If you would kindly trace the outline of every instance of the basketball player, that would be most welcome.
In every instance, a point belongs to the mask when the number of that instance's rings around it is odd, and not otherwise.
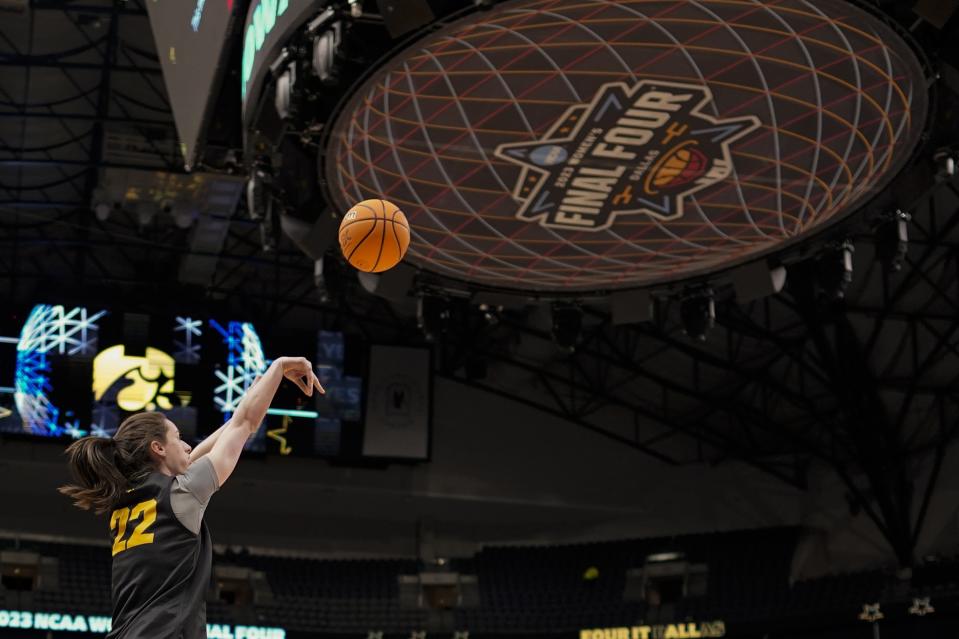
[[[283,377],[292,381],[309,397],[315,389],[325,393],[309,361],[300,357],[281,357],[246,391],[231,420],[193,449],[181,439],[176,425],[159,413],[138,413],[123,421],[113,438],[85,437],[67,447],[68,464],[76,483],[62,487],[59,491],[73,499],[77,507],[109,514],[112,545],[112,629],[107,639],[202,639],[206,637],[205,594],[211,580],[212,542],[202,515],[212,495],[231,476],[246,441],[258,429]]]

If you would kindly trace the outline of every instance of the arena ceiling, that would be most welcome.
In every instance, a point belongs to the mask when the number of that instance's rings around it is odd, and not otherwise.
[[[807,245],[799,242],[807,226],[793,226],[794,245],[783,292],[743,302],[729,285],[715,286],[716,322],[705,341],[689,339],[684,314],[709,282],[700,276],[692,290],[680,283],[654,299],[652,321],[620,323],[612,300],[564,298],[581,322],[575,349],[557,348],[550,301],[515,294],[529,261],[511,266],[510,295],[433,291],[451,311],[453,320],[435,330],[436,375],[523,402],[673,464],[746,462],[803,489],[811,463],[827,464],[847,482],[852,500],[882,530],[900,562],[909,562],[933,496],[936,477],[959,427],[959,258],[959,185],[954,177],[935,179],[934,151],[959,148],[957,67],[944,43],[957,36],[955,16],[942,30],[921,20],[903,3],[877,3],[927,58],[898,50],[903,96],[910,93],[926,121],[884,144],[898,159],[851,168],[871,171],[860,192],[846,189],[844,206],[828,205],[831,187],[812,197],[818,183],[811,170],[797,186],[827,221],[869,203],[835,234]],[[226,307],[277,332],[288,326],[337,327],[382,342],[425,343],[416,321],[414,297],[390,300],[369,294],[341,264],[329,260],[324,276],[325,295],[318,294],[312,261],[283,236],[273,252],[264,252],[260,226],[249,219],[241,193],[244,171],[187,176],[178,157],[175,130],[142,2],[33,0],[0,19],[0,292],[14,313],[42,300],[117,302],[146,312],[175,302],[194,309]],[[443,240],[440,221],[424,219],[410,259],[418,265],[429,259],[428,237],[447,247],[459,242],[454,233]],[[896,208],[910,213],[908,249],[895,272],[896,243],[889,240]],[[170,210],[136,202],[130,189],[169,190]],[[586,104],[605,79],[582,91],[568,77],[551,88]],[[833,295],[842,282],[842,238],[852,242],[852,280],[839,300]],[[507,193],[535,148],[499,162],[511,172],[500,189]],[[674,268],[669,280],[702,273],[716,265],[708,260]],[[624,282],[603,276],[563,292],[617,288]],[[587,272],[579,248],[567,255],[560,246],[566,272]],[[761,119],[779,113],[771,94],[762,100],[767,112],[741,115]],[[394,171],[424,150],[413,144],[391,165]],[[397,90],[420,79],[402,73],[384,81]],[[473,258],[447,273],[455,280],[468,280]],[[874,71],[879,60],[852,46],[862,63]],[[382,188],[372,182],[343,184],[348,192]],[[528,232],[541,239],[557,231],[532,223]],[[708,55],[688,54],[704,74]],[[428,197],[397,181],[406,198]],[[326,169],[334,175],[341,156],[329,154]],[[445,207],[459,212],[479,203],[466,200]],[[533,287],[548,293],[554,280],[538,279]],[[213,206],[213,193],[227,193],[229,203]],[[813,92],[775,99],[812,101]],[[97,209],[96,204],[119,198],[124,205]],[[821,177],[828,187],[837,173],[835,165]],[[351,138],[346,126],[340,151],[348,153]],[[555,106],[533,129],[568,107]],[[452,91],[458,79],[433,86]],[[653,227],[650,215],[632,223]],[[199,199],[203,209],[179,205]],[[908,100],[895,113],[900,125]],[[639,296],[631,304],[650,304],[650,298]],[[859,139],[846,129],[841,140]]]

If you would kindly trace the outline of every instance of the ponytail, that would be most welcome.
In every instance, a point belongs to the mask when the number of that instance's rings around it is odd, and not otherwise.
[[[111,438],[89,436],[72,443],[66,450],[69,467],[76,483],[59,488],[61,493],[73,499],[76,506],[85,510],[93,509],[98,514],[104,512],[117,501],[127,487],[128,481],[116,466],[116,442]]]
[[[77,507],[100,514],[110,510],[126,491],[147,477],[154,467],[154,462],[149,453],[150,443],[154,441],[166,442],[166,417],[160,413],[138,413],[124,420],[113,438],[89,436],[72,443],[65,451],[68,458],[68,465],[75,483],[60,487],[59,492],[73,499]]]

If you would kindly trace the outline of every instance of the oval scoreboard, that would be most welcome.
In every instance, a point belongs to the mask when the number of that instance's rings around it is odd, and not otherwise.
[[[323,168],[331,201],[343,212],[360,199],[385,198],[402,207],[414,230],[408,259],[431,272],[479,285],[542,292],[584,292],[650,285],[707,273],[763,255],[808,236],[854,210],[892,178],[914,150],[925,122],[927,97],[922,66],[904,40],[882,20],[842,0],[720,1],[665,1],[538,0],[507,2],[452,22],[407,47],[358,85],[333,122]]]

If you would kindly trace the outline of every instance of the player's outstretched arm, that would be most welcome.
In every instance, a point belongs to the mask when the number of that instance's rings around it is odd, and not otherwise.
[[[248,389],[238,406],[231,420],[223,426],[208,455],[217,474],[218,482],[221,487],[233,472],[246,440],[256,431],[263,420],[279,386],[284,377],[294,382],[308,396],[312,396],[314,388],[323,393],[325,392],[318,380],[309,361],[301,357],[281,357],[274,361],[260,379]]]
[[[230,419],[191,450],[190,457],[191,464],[209,453],[220,436],[229,426],[232,420]]]

